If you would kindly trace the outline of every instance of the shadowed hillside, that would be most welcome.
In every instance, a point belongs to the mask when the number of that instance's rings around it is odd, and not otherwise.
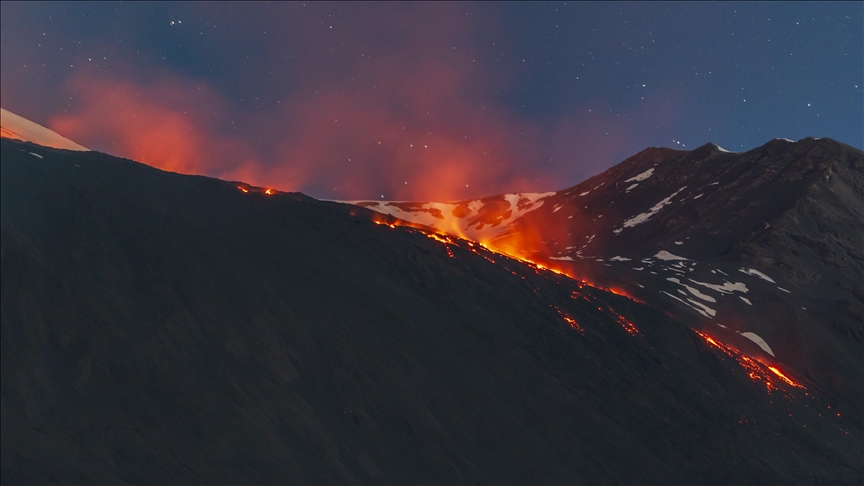
[[[202,177],[176,175],[99,153],[69,152],[6,139],[1,141],[2,337],[2,483],[500,483],[561,484],[634,483],[859,483],[863,475],[861,411],[837,402],[795,369],[784,369],[798,386],[787,384],[744,349],[742,354],[706,340],[724,342],[723,329],[696,327],[685,319],[673,318],[664,304],[650,306],[479,248],[464,240],[432,238],[422,230],[374,223],[380,216],[361,208],[313,200],[300,194],[265,194],[260,189]]]

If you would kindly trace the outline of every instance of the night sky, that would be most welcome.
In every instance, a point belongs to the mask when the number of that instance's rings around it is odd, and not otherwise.
[[[87,147],[171,170],[243,181],[328,199],[453,200],[517,191],[540,192],[564,189],[650,146],[694,148],[710,141],[732,151],[748,150],[775,138],[829,137],[860,148],[864,143],[864,3],[340,3],[2,3],[1,107],[53,129]]]

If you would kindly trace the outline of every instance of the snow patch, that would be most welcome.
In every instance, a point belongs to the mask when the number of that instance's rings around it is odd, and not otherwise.
[[[625,221],[621,229],[635,226],[639,224],[643,223],[659,212],[662,208],[671,203],[672,198],[688,186],[684,186],[666,198],[662,200],[653,206],[646,212],[637,215]],[[621,231],[616,231],[617,233]]]
[[[674,244],[677,245],[683,245],[683,241],[675,241]]]
[[[45,158],[43,156],[36,153],[30,152],[29,152],[30,154],[35,156],[41,159]]]
[[[682,283],[679,279],[670,277],[665,280],[679,284],[688,290],[691,294],[699,298],[708,302],[716,303],[716,299],[712,297],[702,293],[699,290]]]
[[[747,293],[749,290],[744,283],[737,282],[733,284],[727,281],[722,285],[718,285],[701,282],[690,279],[689,280],[694,283],[716,291],[721,293],[728,294],[736,291],[738,292]]]
[[[708,313],[700,308],[693,305],[687,302],[676,296],[665,291],[661,292],[687,306],[692,308],[701,314],[705,317],[710,317]]]
[[[703,311],[704,316],[713,318],[716,314],[715,310],[710,308],[699,302],[693,300],[688,297],[686,300]]]
[[[775,281],[766,275],[754,269],[745,268],[741,268],[738,270],[742,273],[753,276],[756,276],[771,283],[776,283]]]
[[[704,194],[705,193],[702,193],[698,195],[693,197],[694,200],[701,198]]]
[[[654,169],[655,168],[651,168],[631,178],[624,181],[625,182],[640,182],[645,180],[653,175]],[[630,187],[636,187],[635,186]]]
[[[782,291],[786,293],[790,293],[791,295],[791,292],[790,291],[778,286],[777,288]]]
[[[748,299],[742,296],[739,296],[740,299],[749,305],[753,305],[751,301]]]
[[[555,195],[555,191],[545,193],[525,193],[507,194],[502,197],[508,205],[507,210],[495,209],[502,215],[501,219],[492,224],[478,223],[476,217],[487,203],[482,200],[450,202],[370,201],[334,201],[350,204],[358,205],[374,211],[414,223],[432,227],[446,233],[460,237],[465,237],[477,241],[489,241],[501,236],[509,230],[510,223],[530,212],[542,207],[545,198]],[[502,204],[501,199],[497,198],[491,204]],[[454,215],[455,210],[457,215],[461,213],[461,217]]]
[[[628,192],[637,187],[639,184],[637,183],[632,185],[627,188],[626,188],[625,192]]]
[[[549,257],[549,259],[554,260],[572,261],[576,261],[572,258],[567,256],[562,256],[564,257]]]
[[[665,250],[661,250],[653,257],[656,258],[667,261],[678,260],[689,260],[689,259],[672,254]]]
[[[581,196],[579,197],[587,195],[591,192],[590,190],[585,192],[584,192],[578,195]]]
[[[615,256],[611,258],[610,261],[621,261],[619,262],[631,261],[631,259],[623,257],[617,256]]]
[[[755,343],[766,352],[771,355],[775,356],[769,345],[759,336],[757,334],[750,332],[742,332],[741,335],[749,339]]]

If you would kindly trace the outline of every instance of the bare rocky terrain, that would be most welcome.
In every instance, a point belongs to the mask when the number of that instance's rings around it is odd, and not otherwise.
[[[571,265],[587,276],[584,282],[488,251],[471,241],[445,237],[363,208],[202,177],[173,174],[100,153],[66,151],[5,139],[0,142],[0,309],[0,413],[0,472],[3,484],[62,483],[224,483],[719,484],[859,484],[864,476],[860,390],[860,327],[856,327],[860,258],[860,206],[848,206],[860,197],[860,152],[808,141],[802,147],[850,155],[823,166],[801,161],[802,176],[794,180],[795,158],[775,174],[739,160],[739,169],[800,188],[787,202],[784,189],[758,203],[731,185],[743,175],[718,163],[718,178],[704,177],[705,200],[742,215],[711,219],[710,206],[654,216],[663,224],[614,230],[634,214],[621,198],[580,204],[624,208],[610,224],[605,244],[565,254],[563,241],[538,240],[536,261]],[[655,167],[654,184],[664,164],[678,164],[661,182],[671,184],[693,154],[651,149],[612,169],[606,186]],[[656,298],[669,277],[720,285],[722,275],[749,288],[724,294],[690,282],[715,298],[715,317],[704,317],[684,295],[664,286],[675,298]],[[550,200],[527,216],[572,216]],[[847,320],[827,320],[812,312],[807,299],[826,300],[821,310]],[[775,353],[773,358],[741,333],[749,330],[763,337]],[[775,328],[785,315],[802,316],[784,338]],[[639,212],[658,204],[656,193],[638,196]],[[633,298],[605,290],[610,281],[626,288]],[[740,268],[758,270],[776,282],[740,272]],[[707,147],[709,158],[738,157]],[[655,258],[662,249],[688,261]],[[767,221],[764,206],[782,208]],[[785,381],[768,367],[780,368],[791,380]]]

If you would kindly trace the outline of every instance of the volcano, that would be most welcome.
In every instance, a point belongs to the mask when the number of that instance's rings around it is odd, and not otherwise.
[[[662,483],[859,483],[864,474],[860,393],[860,326],[856,328],[856,252],[838,253],[860,239],[860,204],[861,152],[830,141],[773,142],[749,154],[730,154],[709,146],[689,153],[652,148],[573,188],[555,193],[503,196],[456,204],[407,203],[362,207],[197,176],[174,174],[97,152],[64,150],[6,138],[0,140],[0,203],[2,338],[2,483],[158,483]],[[831,229],[822,240],[804,239],[815,223]],[[784,336],[778,326],[784,315],[794,315]],[[452,227],[429,224],[453,216]]]
[[[776,139],[748,152],[732,153],[712,143],[690,151],[650,148],[575,186],[554,193],[501,195],[454,203],[358,201],[354,204],[448,233],[481,241],[487,246],[577,276],[621,288],[645,301],[664,304],[683,319],[731,331],[737,346],[753,346],[794,366],[808,376],[826,385],[850,404],[862,404],[864,319],[864,152],[829,139],[808,138],[800,140]]]

